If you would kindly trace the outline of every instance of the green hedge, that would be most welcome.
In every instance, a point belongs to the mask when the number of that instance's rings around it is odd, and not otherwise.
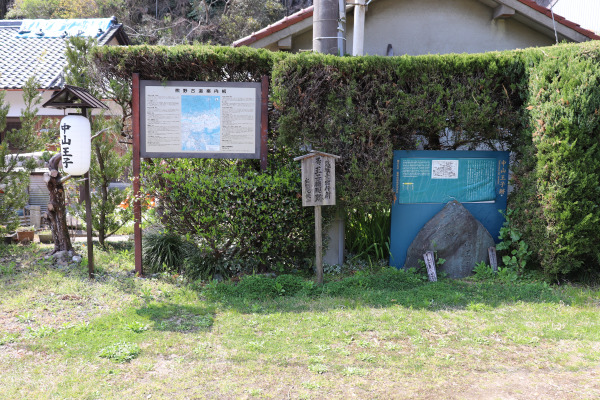
[[[289,57],[276,64],[273,72],[274,102],[276,108],[280,142],[296,148],[306,145],[342,156],[339,163],[337,188],[340,200],[352,208],[391,201],[392,153],[394,149],[414,149],[420,144],[426,149],[446,149],[469,148],[486,145],[492,149],[511,149],[515,146],[513,133],[521,129],[522,116],[524,67],[519,58],[509,53],[490,53],[488,54],[407,57],[339,57],[311,54]]]
[[[524,238],[533,250],[538,262],[546,274],[555,276],[576,272],[600,272],[600,138],[600,54],[597,43],[574,46],[562,46],[542,59],[531,71],[528,89],[528,109],[529,123],[526,132],[530,139],[530,148],[526,152],[515,180],[517,187],[511,206],[515,208],[516,226],[525,234]]]
[[[514,151],[513,182],[516,190],[509,200],[509,207],[515,208],[513,222],[534,252],[535,260],[546,273],[555,275],[600,269],[600,250],[596,227],[600,221],[598,207],[600,174],[598,66],[600,43],[594,42],[493,53],[408,57],[338,57],[315,54],[292,55],[252,49],[203,46],[100,48],[95,54],[97,66],[106,74],[128,80],[135,71],[144,79],[175,80],[258,81],[264,74],[271,77],[270,137],[297,155],[305,151],[307,146],[342,156],[337,168],[338,202],[358,208],[391,203],[391,164],[393,149],[473,149],[482,147]]]
[[[262,76],[270,76],[274,63],[286,57],[286,53],[274,53],[263,49],[235,48],[216,46],[144,46],[127,47],[113,46],[103,46],[95,49],[94,56],[96,66],[106,75],[129,80],[134,72],[140,73],[141,79],[149,80],[220,81],[260,81]]]

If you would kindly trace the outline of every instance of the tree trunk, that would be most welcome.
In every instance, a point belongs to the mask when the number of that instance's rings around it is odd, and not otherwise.
[[[61,154],[59,153],[52,157],[48,163],[50,172],[45,174],[44,178],[50,194],[50,202],[48,205],[48,217],[50,221],[51,228],[54,241],[54,253],[61,251],[68,251],[73,250],[67,226],[66,217],[66,211],[64,187],[61,181],[61,175],[58,169],[58,165],[61,159]]]

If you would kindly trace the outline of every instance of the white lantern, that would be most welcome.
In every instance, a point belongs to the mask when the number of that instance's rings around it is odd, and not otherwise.
[[[61,139],[61,150],[63,170],[69,175],[78,176],[84,175],[89,170],[91,158],[91,129],[89,120],[85,117],[81,115],[68,115],[62,119],[59,126]]]

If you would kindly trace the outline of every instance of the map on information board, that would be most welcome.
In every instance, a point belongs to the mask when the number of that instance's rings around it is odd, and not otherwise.
[[[140,81],[140,121],[141,157],[148,157],[240,158],[260,158],[260,113],[261,87],[260,83],[246,82],[210,82],[178,81],[163,82],[157,81]]]
[[[216,96],[182,96],[182,115],[181,120],[182,150],[195,151],[219,151],[221,140],[221,106],[220,97]]]

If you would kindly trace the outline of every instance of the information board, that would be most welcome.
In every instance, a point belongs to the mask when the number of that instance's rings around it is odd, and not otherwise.
[[[398,202],[403,204],[420,203],[438,203],[456,200],[460,202],[493,201],[496,197],[495,185],[496,165],[496,159],[491,158],[434,159],[430,158],[402,158],[396,160],[398,181],[397,186],[397,192]]]
[[[157,158],[166,157],[189,158],[260,158],[261,84],[252,82],[218,82],[172,81],[165,82],[140,80],[140,155],[144,157]]]
[[[509,152],[485,151],[394,151],[393,188],[395,195],[392,211],[390,258],[390,265],[399,268],[403,267],[408,248],[422,227],[450,201],[457,200],[477,219],[481,222],[497,242],[504,218],[500,211],[506,211],[506,200],[508,189]]]

